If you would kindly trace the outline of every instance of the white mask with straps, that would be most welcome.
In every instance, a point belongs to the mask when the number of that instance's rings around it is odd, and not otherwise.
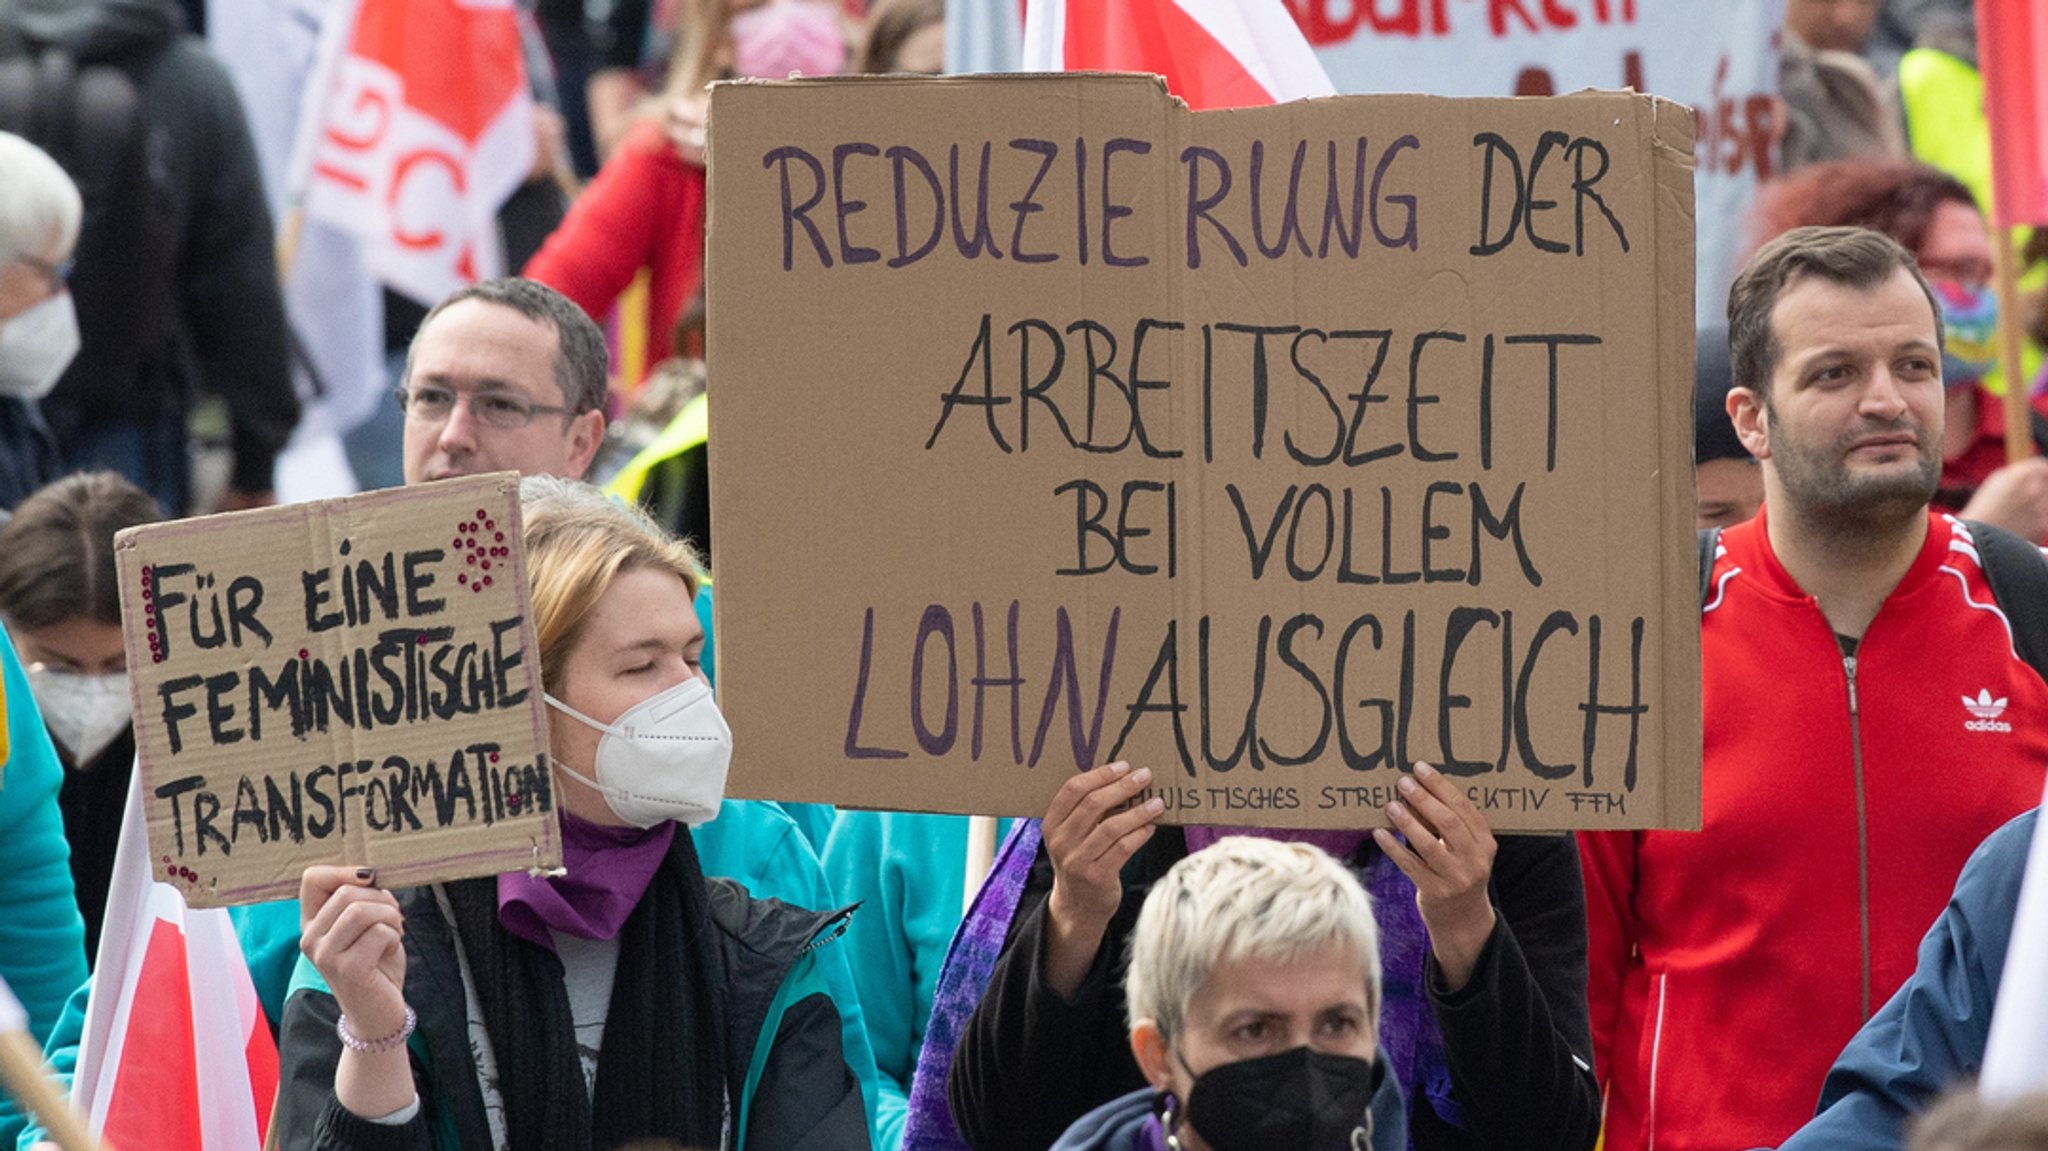
[[[626,710],[611,724],[597,722],[551,695],[545,697],[548,706],[602,733],[596,752],[594,779],[555,759],[563,771],[600,793],[616,816],[634,826],[651,827],[670,820],[692,825],[704,823],[718,815],[732,751],[731,733],[705,680],[695,677],[656,694]]]
[[[80,349],[80,336],[71,294],[60,291],[0,324],[0,394],[32,402],[40,400],[53,389]]]
[[[132,700],[126,672],[90,674],[57,670],[33,663],[24,669],[48,730],[80,766],[90,765],[132,723]]]

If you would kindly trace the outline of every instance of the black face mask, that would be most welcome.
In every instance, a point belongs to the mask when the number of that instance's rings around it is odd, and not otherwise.
[[[1187,1104],[1186,1121],[1214,1151],[1270,1151],[1277,1148],[1305,1151],[1366,1151],[1371,1137],[1370,1107],[1381,1072],[1375,1061],[1317,1052],[1305,1046],[1272,1055],[1220,1065],[1196,1077]]]

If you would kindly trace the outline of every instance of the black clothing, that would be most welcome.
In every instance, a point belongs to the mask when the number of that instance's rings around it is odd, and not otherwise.
[[[1534,1147],[1590,1150],[1598,1134],[1600,1102],[1590,1063],[1584,897],[1576,845],[1570,836],[1522,836],[1501,834],[1490,886],[1499,922],[1465,987],[1446,995],[1433,957],[1427,961],[1427,985],[1466,1130],[1447,1125],[1420,1094],[1408,1103],[1413,1145],[1424,1151]],[[960,1134],[976,1151],[1039,1151],[1087,1111],[1146,1084],[1129,1050],[1122,985],[1128,939],[1150,883],[1187,852],[1179,829],[1161,829],[1125,870],[1125,894],[1092,968],[1071,1000],[1060,999],[1041,979],[1052,868],[1042,845],[987,991],[971,1017],[954,1053],[948,1081],[949,1104]]]
[[[56,443],[36,404],[14,396],[0,396],[0,511],[10,512],[28,496],[59,477],[62,471]]]
[[[122,189],[110,204],[89,201],[70,280],[83,342],[79,354],[41,408],[64,451],[84,431],[114,424],[174,426],[182,440],[185,413],[201,388],[219,395],[227,404],[234,461],[230,483],[243,491],[270,491],[274,462],[297,422],[300,407],[289,377],[287,324],[276,269],[272,224],[247,123],[228,73],[197,38],[186,34],[178,7],[153,0],[0,0],[0,22],[36,44],[56,45],[78,60],[115,64],[134,82],[148,158],[148,189]],[[109,216],[147,213],[143,223]]]
[[[447,1151],[434,1137],[443,1130],[460,1151],[481,1151],[492,1146],[465,1005],[465,987],[453,928],[428,887],[396,892],[406,919],[406,997],[419,1016],[411,1046],[422,1109],[409,1123],[383,1126],[352,1115],[334,1097],[334,1075],[340,1053],[335,999],[323,990],[297,989],[288,1001],[280,1041],[280,1093],[272,1124],[280,1146],[331,1151]],[[710,952],[718,965],[710,980],[723,991],[721,1049],[736,1134],[741,1117],[740,1090],[786,979],[814,946],[828,944],[849,912],[809,912],[774,901],[755,900],[731,880],[705,879],[712,933]],[[859,1083],[841,1055],[839,1013],[825,993],[800,998],[775,1024],[772,1048],[746,1114],[746,1149],[826,1151],[870,1146],[869,1126]],[[606,1025],[626,1026],[622,1002],[615,998]],[[626,954],[622,940],[620,978],[625,978]]]
[[[77,903],[85,924],[86,957],[89,965],[95,962],[136,752],[132,727],[127,727],[85,768],[74,766],[67,751],[57,749],[65,770],[59,797]]]

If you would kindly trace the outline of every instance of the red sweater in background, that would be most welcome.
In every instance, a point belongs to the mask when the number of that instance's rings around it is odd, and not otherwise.
[[[574,203],[560,226],[525,267],[523,274],[558,289],[601,324],[641,267],[650,270],[647,368],[673,355],[673,326],[702,283],[705,212],[705,169],[682,161],[669,143],[658,119],[637,125]]]

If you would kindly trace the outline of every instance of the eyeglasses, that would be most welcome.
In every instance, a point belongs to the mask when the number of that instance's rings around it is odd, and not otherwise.
[[[64,290],[73,272],[74,262],[71,258],[55,264],[32,256],[23,255],[16,257],[17,261],[29,267],[44,278],[53,294]]]
[[[485,426],[500,430],[517,430],[526,427],[539,415],[550,414],[567,416],[573,414],[568,406],[538,404],[515,393],[496,391],[457,392],[453,389],[436,385],[418,385],[408,388],[402,386],[394,390],[394,397],[409,420],[426,424],[440,424],[449,418],[458,402],[465,402],[472,418]]]

